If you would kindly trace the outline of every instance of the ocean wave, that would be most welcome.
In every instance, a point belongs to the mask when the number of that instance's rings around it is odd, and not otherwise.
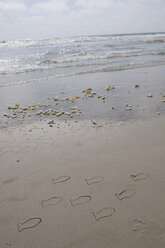
[[[147,40],[146,43],[164,43],[165,41],[165,39],[157,39],[153,40]]]
[[[164,56],[165,54],[165,52],[155,52],[157,53],[153,53],[153,55]]]
[[[81,75],[88,74],[98,73],[105,72],[117,71],[133,69],[138,68],[156,66],[161,65],[165,65],[165,62],[146,63],[142,62],[137,64],[135,63],[129,63],[123,66],[109,67],[109,66],[93,69],[88,70],[84,71],[79,71],[71,73],[61,74],[52,75],[47,77],[37,78],[32,79],[28,80],[12,82],[0,85],[0,88],[5,87],[15,86],[24,85],[31,83],[38,83],[42,81],[51,80],[51,79],[68,77]]]
[[[51,46],[63,44],[80,43],[88,43],[100,41],[113,41],[118,40],[116,41],[126,40],[130,41],[132,40],[137,41],[141,40],[142,41],[151,43],[158,42],[165,42],[165,34],[163,33],[147,33],[145,34],[118,34],[114,35],[110,34],[108,35],[99,35],[85,36],[65,37],[59,37],[48,39],[34,39],[14,40],[4,40],[0,41],[0,48],[3,47],[13,48],[37,46],[44,46],[46,45]]]
[[[146,63],[152,62],[152,60],[159,62],[165,60],[164,56],[165,52],[162,45],[165,41],[165,33],[155,34],[151,33],[149,34],[135,34],[113,35],[100,35],[86,36],[45,39],[32,39],[9,41],[0,41],[0,52],[1,56],[0,61],[0,75],[8,75],[26,73],[41,71],[45,71],[45,75],[47,70],[51,70],[58,73],[62,71],[64,74],[71,70],[73,71],[78,70],[75,68],[80,68],[86,70],[88,66],[89,70],[98,66],[117,65],[121,64],[125,67],[128,61],[134,63],[142,61]]]
[[[140,50],[135,51],[137,52],[125,51],[125,52],[98,54],[94,54],[94,53],[89,56],[83,55],[85,56],[74,56],[53,60],[54,59],[49,59],[32,63],[33,64],[26,64],[28,63],[23,64],[18,60],[0,60],[0,64],[1,66],[0,71],[0,75],[5,75],[29,73],[43,71],[54,70],[54,71],[62,69],[70,69],[74,70],[77,68],[84,68],[88,67],[90,68],[98,66],[114,64],[118,64],[122,63],[122,67],[126,65],[127,61],[131,61],[132,63],[137,62],[135,58],[140,58],[141,61],[144,61],[151,60],[151,57],[161,56],[165,56],[165,52],[161,51],[157,52],[150,51],[152,52],[144,52]]]
[[[57,64],[58,62],[54,60],[48,60],[50,59],[42,61],[38,64]]]

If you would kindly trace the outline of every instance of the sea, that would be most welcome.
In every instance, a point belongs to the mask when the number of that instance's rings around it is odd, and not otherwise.
[[[73,37],[66,37],[46,39],[35,39],[13,40],[0,40],[0,87],[6,87],[39,82],[45,80],[45,84],[50,79],[66,77],[84,74],[92,74],[100,72],[106,72],[131,69],[134,68],[155,66],[165,64],[165,33],[143,33],[139,34],[126,34],[104,35],[81,36]]]

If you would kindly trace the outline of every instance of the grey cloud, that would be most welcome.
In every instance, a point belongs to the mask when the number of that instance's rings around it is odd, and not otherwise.
[[[38,36],[39,37],[72,35],[89,34],[136,32],[159,31],[164,31],[165,5],[164,0],[87,0],[1,0],[0,5],[0,27],[1,31],[0,38],[4,39],[9,37],[12,38],[22,38]]]

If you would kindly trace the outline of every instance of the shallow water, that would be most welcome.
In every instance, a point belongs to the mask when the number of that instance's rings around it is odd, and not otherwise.
[[[165,112],[165,103],[163,103],[165,92],[164,75],[165,77],[165,66],[157,66],[155,67],[151,67],[138,69],[134,69],[117,72],[100,73],[62,78],[54,80],[41,81],[35,84],[31,84],[19,85],[11,87],[2,87],[0,90],[0,125],[4,125],[5,121],[8,121],[7,126],[12,125],[18,125],[18,121],[22,120],[22,123],[30,123],[42,120],[68,121],[81,120],[92,120],[99,123],[101,119],[106,119],[109,121],[117,120],[118,121],[127,121],[133,119],[144,119],[158,116],[158,111],[162,116]],[[51,104],[47,107],[42,106],[33,111],[25,111],[14,119],[5,118],[2,114],[6,113],[13,114],[13,110],[8,110],[9,105],[15,105],[17,102],[22,107],[35,104]],[[70,112],[73,118],[71,118],[65,114],[58,117],[54,115],[35,115],[39,111],[44,111],[48,109],[59,110],[63,110],[66,112]],[[97,93],[92,97],[87,97],[81,91],[88,88],[92,88],[92,92]],[[66,98],[75,96],[75,95],[80,97],[73,102],[71,101],[67,101]],[[108,91],[105,90],[108,85],[114,85],[115,89]],[[76,106],[78,109],[73,114],[70,108]],[[100,95],[105,95],[105,101],[97,97]],[[58,105],[56,105],[55,97],[59,97]],[[131,110],[128,110],[130,106],[125,106],[125,104],[132,105]],[[147,97],[148,94],[153,94],[152,98]],[[135,84],[139,84],[139,88],[135,88]],[[25,118],[22,117],[24,113]]]

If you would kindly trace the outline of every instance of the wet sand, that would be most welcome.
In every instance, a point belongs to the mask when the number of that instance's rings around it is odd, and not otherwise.
[[[133,113],[133,118],[122,117],[117,118],[112,114],[105,117],[91,116],[89,111],[88,118],[80,118],[75,122],[78,116],[64,120],[56,116],[56,124],[48,124],[50,117],[43,121],[19,124],[12,126],[10,122],[0,129],[0,224],[0,247],[25,248],[33,247],[40,248],[50,247],[69,248],[98,248],[102,247],[125,248],[165,248],[165,198],[164,193],[165,153],[165,125],[164,106],[162,102],[164,91],[162,81],[157,84],[162,87],[150,88],[148,83],[142,88],[142,83],[138,82],[140,87],[136,89],[134,84],[125,88],[126,93],[130,87],[132,98],[138,100],[140,96],[146,100],[142,102],[146,110],[146,117],[137,114],[134,103],[131,111],[125,111],[126,95],[123,97],[114,91],[110,91],[111,97],[106,96],[107,104],[101,109],[108,110],[108,100],[117,97],[119,105],[124,107],[115,109],[117,113]],[[104,104],[103,99],[98,98],[98,90],[97,95],[92,98],[82,99],[87,110],[89,106],[88,101],[93,101],[92,109],[99,104]],[[77,102],[69,102],[69,108],[79,104]],[[149,109],[150,105],[155,105],[151,115]],[[154,97],[147,97],[147,93],[151,93]],[[160,114],[156,113],[159,108]],[[128,99],[129,104],[133,103]]]
[[[26,248],[33,247],[110,247],[159,247],[164,247],[165,241],[165,219],[164,208],[165,204],[164,189],[165,158],[164,154],[165,148],[165,117],[155,119],[125,123],[122,125],[118,122],[111,124],[102,121],[103,127],[98,128],[86,122],[74,123],[70,126],[66,124],[59,129],[41,125],[1,131],[1,150],[0,157],[1,169],[0,206],[1,212],[0,223],[0,247],[8,247]]]
[[[37,112],[44,111],[51,109],[60,111],[62,109],[66,112],[71,112],[71,107],[77,106],[81,112],[79,116],[73,114],[75,120],[98,120],[103,119],[119,121],[126,121],[134,119],[146,119],[155,117],[157,113],[164,114],[165,108],[165,104],[161,101],[165,99],[163,96],[165,91],[164,79],[165,75],[165,66],[156,66],[158,67],[143,68],[131,70],[100,73],[70,77],[53,80],[47,80],[36,83],[32,83],[21,85],[0,88],[0,126],[17,126],[21,123],[25,124],[46,119],[48,120],[52,119],[56,121],[67,121],[71,120],[70,117],[63,115],[57,118],[53,115],[36,115]],[[15,104],[20,104],[21,109],[23,113],[17,114],[17,118],[4,118],[3,114],[7,113],[13,117],[13,110],[8,109],[9,106],[15,106]],[[43,106],[31,111],[24,109],[26,107],[30,105],[32,106],[37,104]],[[97,93],[92,97],[86,96],[86,93],[81,91],[89,88],[92,89],[91,93]],[[74,95],[80,97],[72,101],[65,100],[70,96],[71,99]],[[108,91],[105,90],[108,85],[112,85],[116,88]],[[98,98],[98,96],[104,96],[105,100]],[[151,94],[154,97],[146,97]],[[53,100],[58,97],[58,101]],[[135,88],[136,83],[139,87]],[[124,105],[128,103],[128,107]],[[5,121],[9,122],[6,125]],[[130,110],[130,105],[132,109]]]

